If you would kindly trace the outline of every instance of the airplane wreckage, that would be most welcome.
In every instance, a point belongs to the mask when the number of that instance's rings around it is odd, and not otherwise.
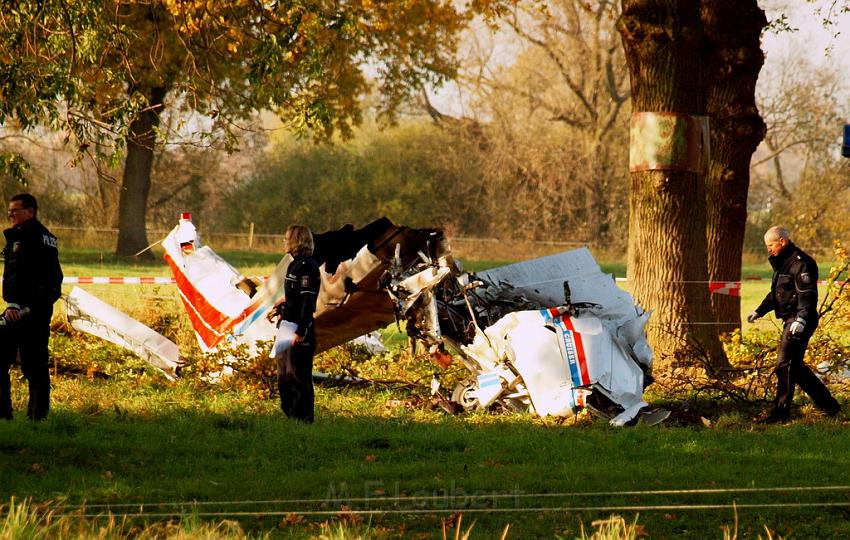
[[[453,391],[451,400],[466,409],[487,408],[496,403],[512,409],[532,411],[541,416],[569,417],[584,408],[608,418],[613,425],[660,422],[670,414],[664,410],[649,412],[642,393],[651,380],[652,352],[646,340],[645,328],[649,315],[599,267],[586,247],[477,273],[462,272],[440,230],[399,227],[384,217],[358,230],[349,225],[337,230],[314,235],[314,256],[321,268],[322,281],[315,314],[318,353],[402,320],[412,343],[422,342],[438,365],[445,367],[456,358],[470,373]],[[257,342],[275,339],[276,328],[265,316],[282,295],[284,274],[292,258],[286,254],[266,281],[245,277],[201,241],[188,213],[161,243],[202,352],[243,343],[254,351]],[[73,328],[93,334],[131,350],[172,379],[178,377],[182,359],[175,343],[77,287],[65,298],[68,317]]]

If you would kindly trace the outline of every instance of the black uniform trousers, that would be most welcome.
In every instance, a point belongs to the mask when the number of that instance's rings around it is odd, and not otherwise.
[[[816,406],[827,413],[833,414],[838,411],[839,405],[826,386],[822,382],[803,361],[804,355],[810,338],[817,327],[817,321],[813,324],[807,324],[804,332],[797,336],[791,336],[790,327],[796,318],[790,318],[785,321],[782,335],[777,354],[777,364],[775,370],[777,378],[777,390],[773,414],[787,418],[790,414],[790,409],[794,398],[795,385],[799,385],[802,390],[811,398]]]
[[[29,390],[29,398],[27,416],[32,419],[40,420],[46,418],[49,409],[50,391],[48,342],[50,334],[50,322],[54,306],[30,306],[31,312],[16,323],[8,322],[0,331],[0,418],[11,419],[12,413],[10,369],[20,351],[21,371],[28,382]]]
[[[313,356],[315,351],[315,340],[311,336],[308,342],[293,346],[289,353],[293,369],[290,374],[279,368],[278,379],[278,386],[281,402],[281,408],[285,416],[313,424],[314,418],[314,389],[312,379]]]

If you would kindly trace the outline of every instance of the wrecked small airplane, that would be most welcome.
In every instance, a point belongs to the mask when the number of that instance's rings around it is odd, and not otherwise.
[[[603,274],[588,250],[584,248],[473,274],[461,273],[449,258],[425,259],[414,268],[393,274],[388,288],[409,335],[426,344],[437,362],[449,363],[446,346],[453,350],[472,376],[456,386],[451,399],[466,409],[486,408],[496,402],[516,410],[529,410],[543,416],[571,416],[584,407],[608,417],[615,426],[637,421],[639,413],[645,414],[643,421],[654,424],[666,418],[666,411],[646,412],[647,403],[642,400],[643,389],[651,382],[652,353],[643,331],[650,315],[634,302],[628,293],[618,288],[612,276]]]
[[[651,379],[652,354],[643,331],[650,314],[634,303],[630,295],[617,287],[613,277],[602,272],[587,249],[575,250],[473,274],[461,272],[441,231],[396,226],[384,217],[358,230],[350,226],[316,235],[314,256],[322,269],[322,282],[315,315],[318,353],[401,320],[412,342],[423,342],[436,362],[445,367],[456,356],[471,374],[452,391],[452,400],[465,409],[486,408],[496,404],[545,416],[568,417],[585,408],[609,418],[614,426],[637,422],[656,423],[666,418],[666,411],[647,412],[642,396]],[[202,243],[189,214],[183,214],[178,224],[161,243],[201,349],[207,353],[225,345],[244,344],[249,347],[274,338],[276,328],[264,317],[282,294],[284,273],[291,259],[286,254],[266,281],[246,277]]]
[[[384,217],[357,231],[350,225],[338,230],[314,235],[314,257],[320,265],[322,281],[315,314],[318,353],[383,328],[395,320],[394,304],[383,289],[382,278],[393,263],[406,269],[419,260],[418,251],[425,248],[438,231],[395,226]],[[287,253],[265,282],[243,276],[209,247],[202,244],[189,214],[183,214],[178,225],[163,240],[164,256],[172,271],[181,297],[202,350],[208,352],[224,345],[244,344],[253,348],[257,341],[273,340],[276,328],[265,316],[282,295],[285,272],[292,259]],[[374,344],[367,339],[365,345]]]

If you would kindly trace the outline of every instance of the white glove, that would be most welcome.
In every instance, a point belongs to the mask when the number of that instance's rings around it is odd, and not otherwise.
[[[755,310],[748,315],[746,319],[748,323],[752,323],[756,321],[756,320],[760,318],[760,316]]]
[[[792,322],[789,328],[789,331],[792,336],[796,336],[803,333],[805,326],[805,320],[800,318],[796,318],[794,322]]]

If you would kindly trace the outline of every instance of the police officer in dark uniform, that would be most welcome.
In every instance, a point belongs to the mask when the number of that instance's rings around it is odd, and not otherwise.
[[[313,316],[316,306],[320,285],[320,272],[318,264],[313,257],[314,245],[312,233],[308,227],[301,225],[292,225],[287,228],[284,237],[285,249],[293,258],[286,271],[283,301],[276,306],[271,315],[277,314],[282,320],[296,324],[295,335],[291,351],[280,359],[278,370],[278,383],[281,401],[281,407],[286,416],[310,423],[314,421],[314,391],[312,381],[312,370],[313,356],[316,348],[315,329]]]
[[[50,387],[48,342],[54,302],[60,297],[63,277],[58,257],[57,239],[37,218],[38,203],[32,195],[25,193],[11,197],[7,211],[12,226],[5,230],[6,246],[3,251],[5,261],[2,294],[7,305],[3,314],[4,325],[0,331],[0,418],[12,419],[11,388],[9,370],[19,352],[22,371],[28,382],[29,390],[28,418],[36,420],[46,419],[49,408]]]
[[[771,227],[763,237],[769,255],[769,260],[774,272],[770,291],[760,305],[746,318],[750,323],[772,311],[784,322],[775,371],[777,378],[777,391],[773,409],[759,422],[766,423],[783,423],[788,421],[796,384],[811,397],[817,407],[830,416],[838,415],[840,406],[823,383],[803,361],[808,342],[818,324],[817,299],[818,268],[814,259],[800,249],[790,240],[788,231],[780,227]]]

